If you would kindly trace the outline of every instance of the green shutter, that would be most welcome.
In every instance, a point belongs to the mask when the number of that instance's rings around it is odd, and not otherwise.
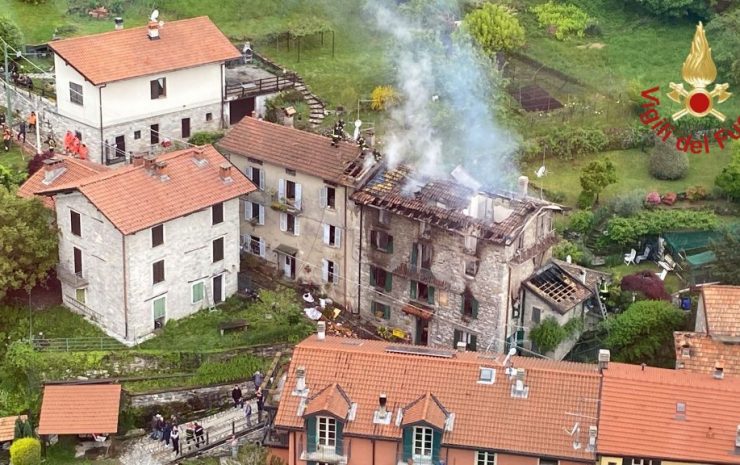
[[[376,286],[375,268],[371,265],[369,267],[369,274],[370,274],[369,278],[370,286]]]
[[[477,300],[475,298],[471,297],[472,301],[472,316],[473,318],[477,318],[478,316],[478,312],[479,304]]]
[[[336,421],[336,455],[343,455],[343,449],[344,451],[343,442],[343,423],[339,421]]]
[[[317,443],[317,432],[316,417],[313,416],[306,419],[305,424],[307,441],[306,448],[307,452],[315,452]]]
[[[417,295],[416,282],[412,280],[411,282],[410,280],[410,298],[412,299],[416,299],[417,297]]]
[[[418,252],[417,247],[418,249],[418,244],[413,242],[412,247],[410,262],[412,267],[416,267],[417,263],[418,256]]]
[[[385,291],[389,293],[392,289],[392,273],[387,271],[386,270],[385,281]]]
[[[165,317],[166,311],[165,302],[165,298],[163,297],[154,301],[153,308],[154,320]]]
[[[435,302],[435,288],[432,286],[428,286],[428,303],[433,305]]]
[[[388,236],[388,240],[387,251],[389,253],[393,253],[393,236]]]
[[[465,294],[462,294],[461,297],[461,307],[460,307],[462,316],[463,315],[465,315]]]
[[[432,449],[432,464],[439,464],[441,446],[442,438],[442,433],[434,428],[433,432]]]
[[[384,305],[382,306],[384,314],[384,319],[388,320],[389,318],[390,320],[390,305]]]
[[[455,329],[453,335],[454,333],[453,340],[453,348],[457,349],[457,343],[461,341],[462,335],[460,330]]]
[[[412,458],[413,452],[413,427],[408,427],[403,429],[403,460],[406,461]]]
[[[470,336],[469,350],[472,351],[476,351],[477,349],[477,336],[473,335]]]

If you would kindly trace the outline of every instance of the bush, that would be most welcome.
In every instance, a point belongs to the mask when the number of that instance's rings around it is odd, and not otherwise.
[[[632,217],[614,217],[607,224],[607,235],[609,242],[625,246],[636,243],[641,237],[649,235],[657,235],[666,231],[681,230],[690,230],[707,231],[716,229],[718,225],[718,218],[713,212],[705,211],[681,210],[665,210],[660,209],[653,211],[643,211]]]
[[[644,206],[644,197],[642,191],[633,191],[631,192],[617,197],[610,200],[607,205],[606,205],[610,212],[618,216],[625,217],[632,216],[643,210]]]
[[[11,463],[14,465],[39,465],[41,462],[41,446],[39,440],[34,438],[25,438],[14,441],[10,448]]]
[[[589,266],[593,260],[593,255],[589,249],[579,242],[571,242],[567,240],[563,240],[554,246],[552,252],[554,257],[561,260],[566,260],[569,255],[572,262],[585,266]]]
[[[578,37],[583,37],[586,29],[590,22],[588,16],[585,11],[574,5],[570,4],[557,4],[550,0],[549,2],[532,7],[531,10],[536,16],[540,26],[547,28],[554,25],[555,31],[555,37],[560,40],[564,40],[568,36],[574,35]]]
[[[689,159],[686,153],[676,150],[674,144],[673,139],[669,139],[666,143],[660,142],[656,142],[649,160],[649,171],[652,176],[658,179],[665,180],[675,180],[683,178],[687,173],[689,166]]]
[[[589,209],[594,205],[595,200],[596,196],[593,192],[585,191],[581,191],[578,197],[577,202],[577,207],[584,210]]]
[[[552,156],[564,160],[572,160],[578,156],[600,152],[605,149],[609,141],[603,130],[592,128],[574,128],[565,126],[554,130],[547,135],[538,138],[525,144],[525,148],[524,159],[530,159],[535,156],[542,156],[543,152],[547,156]]]
[[[398,94],[392,86],[387,85],[385,86],[378,86],[374,88],[371,94],[371,109],[378,111],[382,111],[399,102],[400,99]]]
[[[591,229],[593,225],[594,215],[593,213],[589,211],[580,210],[575,212],[570,215],[570,221],[569,230],[584,234],[588,233]]]
[[[650,271],[643,271],[630,275],[626,276],[622,279],[620,287],[624,291],[640,292],[647,298],[651,300],[661,300],[670,301],[671,297],[667,292],[663,281],[654,273]]]
[[[731,161],[727,167],[723,168],[722,172],[715,178],[715,185],[721,190],[721,194],[735,201],[740,201],[740,143],[735,143],[732,147],[733,152]]]
[[[530,340],[535,343],[541,354],[544,354],[550,352],[556,348],[561,342],[567,338],[567,334],[564,328],[560,326],[560,325],[554,317],[550,316],[545,319],[531,330],[529,336]]]
[[[698,201],[707,199],[709,197],[709,193],[705,187],[700,185],[692,186],[687,189],[686,194],[687,199],[691,201]]]
[[[205,361],[197,370],[195,378],[200,385],[220,384],[232,381],[243,380],[259,369],[263,373],[266,369],[265,364],[265,360],[257,357],[246,355],[239,355],[227,361],[217,362]]]
[[[44,160],[52,158],[54,154],[50,150],[42,153],[34,155],[28,162],[27,167],[27,171],[29,177],[39,170],[44,166]]]
[[[708,18],[710,11],[710,0],[634,0],[632,1],[640,5],[648,12],[656,16],[661,17],[669,16],[672,17],[680,17],[697,16],[701,18]]]
[[[501,51],[508,51],[521,47],[525,41],[525,34],[523,28],[510,9],[493,3],[485,3],[481,8],[477,9],[466,15],[462,25],[463,31],[469,34],[487,54],[491,55]]]
[[[219,131],[202,131],[200,132],[196,132],[192,135],[188,141],[191,144],[201,146],[199,145],[203,145],[214,144],[224,136],[224,133]]]

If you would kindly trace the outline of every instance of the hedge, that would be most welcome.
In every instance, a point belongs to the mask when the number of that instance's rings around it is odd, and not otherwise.
[[[643,211],[631,217],[613,217],[607,224],[607,237],[609,242],[621,245],[628,245],[635,244],[641,237],[651,235],[658,235],[665,232],[676,230],[689,230],[706,231],[715,230],[718,226],[718,218],[713,212],[705,211],[681,210],[656,210],[654,211]]]

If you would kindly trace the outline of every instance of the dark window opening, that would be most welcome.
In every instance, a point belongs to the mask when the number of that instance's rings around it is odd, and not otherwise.
[[[462,306],[463,316],[470,318],[478,318],[478,301],[470,293],[466,291],[462,297]]]
[[[532,322],[535,323],[540,323],[542,310],[540,308],[536,307],[532,307]]]
[[[371,231],[370,237],[371,245],[377,250],[389,253],[393,252],[393,237],[388,234],[384,231]]]
[[[191,134],[190,123],[190,118],[185,118],[181,119],[181,134],[183,138],[189,138]]]
[[[335,188],[331,187],[326,187],[327,199],[327,207],[332,209],[336,208],[336,192]]]
[[[74,249],[73,247],[74,263],[74,271],[75,275],[81,276],[83,271],[82,264],[82,253],[81,249],[75,247]]]
[[[160,260],[153,264],[153,285],[165,281],[165,275],[164,260]]]
[[[296,171],[292,169],[286,168],[285,170],[286,174],[295,176],[296,175]]]
[[[212,224],[214,225],[219,224],[223,222],[223,203],[217,203],[219,204],[214,204],[212,207]]]
[[[295,216],[290,214],[286,214],[287,218],[287,231],[292,233],[295,234],[295,226],[296,220]]]
[[[77,236],[81,236],[81,225],[80,214],[74,211],[70,211],[71,230],[72,234]]]
[[[141,139],[141,132],[142,131],[138,130],[134,132],[134,139],[137,140]]]
[[[157,99],[166,97],[166,78],[161,78],[150,81],[150,94],[151,99]]]
[[[164,225],[159,225],[151,228],[152,238],[152,247],[156,247],[164,243]]]
[[[224,256],[224,238],[219,238],[214,240],[212,246],[213,244],[213,263],[223,260]]]
[[[212,121],[213,117],[213,116],[211,112],[207,112],[209,113],[206,113],[205,118],[206,121]]]
[[[290,180],[286,181],[286,190],[285,194],[288,201],[295,201],[296,195],[296,183]]]
[[[158,144],[159,142],[159,124],[154,124],[150,126],[150,143],[153,144]]]
[[[388,292],[392,291],[392,274],[382,268],[377,267],[370,265],[370,285],[378,290]]]

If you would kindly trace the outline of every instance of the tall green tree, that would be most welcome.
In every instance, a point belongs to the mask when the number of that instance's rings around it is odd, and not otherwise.
[[[521,47],[525,41],[525,32],[518,20],[508,8],[494,3],[485,3],[482,7],[473,11],[466,16],[462,25],[463,31],[468,32],[487,54],[509,51]]]
[[[712,265],[711,271],[712,273],[712,278],[718,280],[723,284],[740,285],[740,237],[737,232],[726,231],[721,241],[712,241],[710,244],[710,250],[716,255],[716,260]]]
[[[733,144],[732,148],[733,152],[731,161],[727,167],[723,168],[722,172],[716,177],[715,182],[716,186],[719,187],[726,196],[735,201],[740,201],[740,144]]]
[[[52,212],[43,206],[38,199],[24,199],[16,196],[15,193],[0,186],[0,300],[9,290],[24,289],[28,291],[44,279],[48,272],[57,262],[57,247],[58,243],[57,232],[52,226]]]
[[[648,12],[656,16],[665,17],[678,17],[697,16],[701,18],[705,18],[709,16],[710,10],[710,0],[633,0],[633,2],[639,4]]]
[[[598,203],[600,193],[610,184],[616,183],[617,179],[616,168],[609,158],[590,162],[582,171],[580,178],[580,183],[583,191],[595,196],[595,202]]]
[[[0,38],[5,41],[8,45],[17,50],[21,50],[21,46],[23,45],[23,37],[21,32],[16,23],[6,16],[0,16]],[[0,58],[4,57],[3,45],[0,41]],[[14,57],[16,54],[9,50],[9,57]]]
[[[724,82],[729,81],[734,85],[740,84],[740,58],[737,53],[740,48],[740,10],[736,10],[720,15],[714,16],[706,27],[706,35],[711,45],[712,51],[712,57],[717,67],[717,82]]]
[[[673,342],[673,332],[682,328],[685,320],[684,314],[669,302],[647,300],[634,303],[625,311],[604,322],[609,332],[604,344],[612,351],[614,360],[634,364],[645,363],[652,366],[673,367],[675,358]]]

